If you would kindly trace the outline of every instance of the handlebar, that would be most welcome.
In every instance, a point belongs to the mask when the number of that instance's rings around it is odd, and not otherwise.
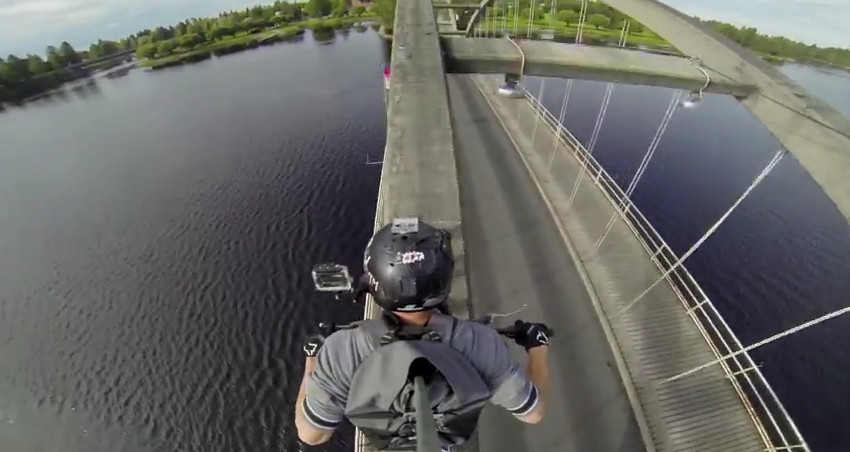
[[[328,336],[333,333],[340,330],[353,329],[358,327],[366,322],[366,320],[360,320],[340,325],[334,324],[329,324],[322,322],[317,325],[322,335]],[[515,338],[519,331],[514,325],[500,328],[492,327],[498,334],[511,339]],[[488,325],[488,323],[484,323],[479,320],[474,320],[474,322]]]
[[[358,293],[362,293],[359,280],[354,279],[346,266],[333,263],[322,263],[314,266],[311,273],[317,291],[332,293],[336,299],[345,294],[353,294],[356,302]],[[327,336],[339,330],[356,328],[366,321],[362,320],[340,325],[323,323],[318,324],[320,333]],[[524,304],[521,308],[509,313],[493,313],[471,321],[489,326],[500,318],[513,316],[524,310],[528,306]],[[512,326],[497,328],[491,326],[499,335],[514,339],[518,333],[516,327]]]

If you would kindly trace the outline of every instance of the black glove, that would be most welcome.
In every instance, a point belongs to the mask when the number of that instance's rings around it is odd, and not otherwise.
[[[523,347],[527,350],[544,345],[548,346],[552,337],[554,336],[554,331],[543,323],[533,323],[517,320],[514,325],[516,332],[514,339],[517,344]]]
[[[315,357],[318,353],[325,340],[325,336],[317,334],[309,337],[305,343],[303,349],[307,357]]]

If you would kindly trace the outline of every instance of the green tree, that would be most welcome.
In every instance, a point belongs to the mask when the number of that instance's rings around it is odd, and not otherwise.
[[[81,58],[71,44],[67,42],[63,42],[60,46],[58,52],[61,57],[62,61],[65,65],[70,64],[75,64],[81,62]]]
[[[756,28],[748,27],[743,27],[738,31],[737,42],[746,47],[753,45],[757,37],[758,33]]]
[[[18,91],[21,88],[25,88],[25,84],[32,75],[29,69],[29,65],[27,60],[21,59],[14,55],[9,55],[6,60],[1,69],[0,76],[5,82],[13,86],[18,86]]]
[[[556,16],[558,21],[566,23],[568,25],[575,23],[578,19],[578,15],[575,11],[569,10],[560,10]]]
[[[46,50],[47,61],[51,68],[55,70],[60,68],[64,66],[64,64],[59,53],[58,49],[54,46],[48,46]]]
[[[151,42],[158,42],[163,40],[166,39],[164,28],[163,30],[162,27],[158,27],[154,30],[153,30],[151,34],[150,33]]]
[[[374,0],[373,6],[373,10],[378,17],[382,25],[387,29],[392,30],[394,21],[396,5],[396,0]]]
[[[193,49],[194,47],[202,42],[199,35],[195,34],[185,34],[176,38],[178,46],[188,49]]]
[[[322,17],[328,15],[332,12],[333,6],[330,0],[308,0],[305,8],[310,17]]]
[[[355,7],[352,12],[355,16],[359,16],[363,15],[366,11],[366,9],[364,6],[360,5],[359,5]]]
[[[157,44],[156,52],[158,56],[165,56],[170,55],[174,48],[174,43],[169,40],[165,40],[167,41],[162,41]]]
[[[352,2],[349,0],[334,0],[334,4],[332,14],[337,17],[342,17],[348,13],[348,8]]]
[[[136,50],[136,53],[139,58],[152,58],[156,55],[157,51],[157,45],[153,43],[145,43],[139,45]]]
[[[644,25],[637,21],[633,19],[630,19],[630,33],[633,34],[639,34],[645,31],[646,29]]]
[[[604,15],[600,14],[593,14],[588,17],[588,23],[595,26],[597,29],[604,28],[609,26],[611,22],[610,18]]]
[[[28,55],[28,70],[31,74],[36,75],[48,72],[50,70],[50,66],[38,55]]]
[[[94,43],[92,45],[91,43],[88,53],[88,60],[100,58],[102,56],[100,52],[100,48],[98,44]]]
[[[558,11],[570,10],[578,13],[581,9],[582,2],[579,0],[557,0],[556,7]]]
[[[264,19],[264,8],[261,6],[254,6],[254,7],[250,9],[250,16],[257,19]]]

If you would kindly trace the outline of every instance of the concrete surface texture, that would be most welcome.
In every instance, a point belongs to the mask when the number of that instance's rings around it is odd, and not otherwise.
[[[463,261],[464,250],[463,235],[459,226],[461,218],[453,142],[443,65],[434,11],[430,2],[409,1],[397,3],[391,64],[392,74],[388,96],[388,120],[387,141],[383,163],[378,210],[376,214],[376,228],[389,223],[396,217],[417,216],[435,226],[448,229],[453,232],[453,249],[459,262]],[[467,311],[466,278],[463,265],[458,264],[451,297],[452,311],[464,317]]]
[[[516,40],[525,55],[524,75],[596,80],[637,85],[664,86],[696,91],[705,86],[706,77],[688,58],[615,48],[598,47],[543,41]],[[470,38],[441,38],[442,46],[446,55],[446,67],[449,72],[491,74],[519,73],[522,59],[516,47],[506,39]],[[705,91],[738,96],[747,96],[755,91],[755,85],[742,83],[712,70],[708,69],[711,82]]]

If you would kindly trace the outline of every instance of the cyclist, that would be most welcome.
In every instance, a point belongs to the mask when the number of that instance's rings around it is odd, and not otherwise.
[[[543,420],[548,382],[547,351],[552,332],[545,324],[517,321],[515,341],[527,350],[529,358],[525,371],[510,356],[505,340],[493,329],[479,323],[457,319],[445,314],[454,271],[454,263],[449,232],[417,221],[412,229],[404,230],[393,224],[383,227],[372,237],[364,253],[365,287],[382,310],[385,316],[401,325],[426,328],[439,333],[442,341],[461,354],[471,365],[486,385],[490,401],[508,410],[523,422],[534,424]],[[362,328],[337,331],[327,337],[315,336],[309,338],[304,348],[306,354],[305,371],[295,408],[299,444],[305,449],[325,444],[345,415],[350,393],[364,389],[351,386],[353,377],[358,368],[369,355],[381,346]],[[474,448],[478,436],[468,431],[468,439],[461,449]],[[375,390],[379,392],[382,382],[375,382]]]

